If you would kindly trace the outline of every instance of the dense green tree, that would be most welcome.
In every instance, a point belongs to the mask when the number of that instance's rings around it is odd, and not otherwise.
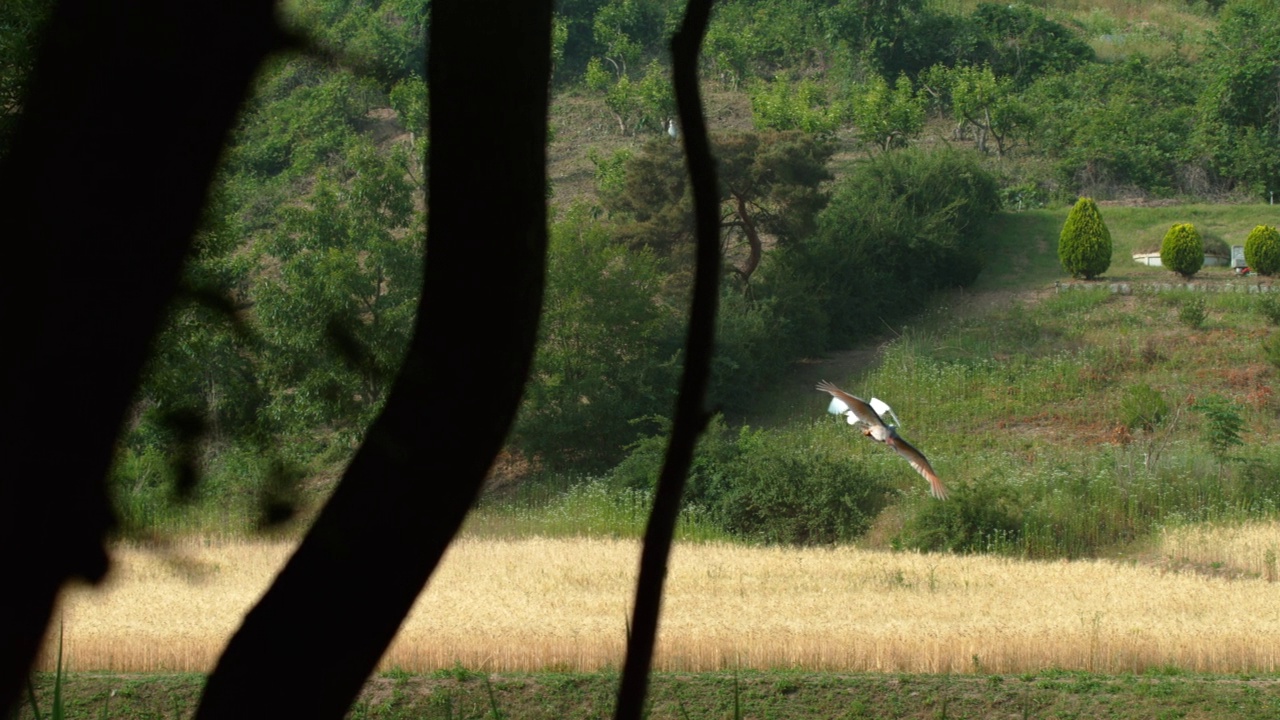
[[[1280,232],[1275,227],[1264,225],[1258,225],[1249,233],[1244,244],[1245,261],[1251,270],[1266,276],[1270,276],[1280,272]]]
[[[766,237],[783,244],[796,241],[813,231],[813,219],[826,201],[819,185],[830,177],[825,166],[832,152],[831,146],[803,132],[727,133],[712,139],[720,167],[723,242],[728,263],[746,282],[761,262]],[[660,256],[670,258],[669,270],[681,275],[692,227],[685,175],[682,171],[678,146],[664,139],[651,141],[626,162],[625,181],[602,194],[603,205],[618,224],[615,236],[631,245],[653,248]]]
[[[1164,196],[1173,192],[1200,193],[1213,191],[1197,168],[1188,141],[1194,129],[1194,108],[1200,83],[1192,67],[1176,56],[1154,61],[1137,54],[1122,62],[1086,65],[1069,74],[1046,77],[1034,84],[1023,96],[1035,119],[1031,137],[1038,149],[1056,161],[1061,182],[1105,196],[1127,186],[1155,194]]]
[[[633,251],[610,240],[604,227],[592,220],[584,207],[574,207],[567,218],[553,225],[548,256],[548,278],[537,354],[522,410],[511,441],[518,449],[550,466],[599,469],[619,460],[621,450],[638,437],[660,429],[639,420],[669,413],[677,375],[680,331],[678,314],[660,299],[663,279],[658,261],[649,250]]]
[[[836,130],[841,122],[841,112],[829,101],[826,89],[814,81],[807,79],[796,82],[786,78],[777,78],[771,81],[757,81],[750,89],[753,123],[758,130],[773,130],[778,131],[799,130],[811,134],[828,135]]]
[[[709,73],[730,87],[736,88],[750,78],[765,78],[774,76],[781,71],[802,72],[823,66],[827,51],[827,46],[813,0],[728,0],[717,4],[703,53],[707,60]]]
[[[972,31],[978,40],[966,54],[957,56],[956,61],[972,65],[989,65],[997,76],[1009,79],[1015,88],[1024,88],[1040,76],[1069,72],[1094,59],[1094,51],[1069,28],[1047,18],[1041,10],[1024,3],[1009,4],[984,2],[979,4],[971,16]]]
[[[1199,103],[1200,120],[1198,128],[1199,144],[1222,174],[1241,183],[1256,195],[1266,197],[1268,192],[1280,189],[1280,13],[1280,0],[1232,0],[1223,7],[1206,62],[1208,80]]]
[[[414,212],[405,154],[382,155],[365,140],[354,140],[337,167],[320,173],[304,203],[280,209],[280,222],[257,246],[264,270],[249,293],[265,341],[264,372],[273,392],[269,413],[280,425],[294,430],[328,428],[353,437],[375,414],[406,348],[421,287],[421,236],[408,230]]]
[[[1161,247],[1160,258],[1163,266],[1187,279],[1189,279],[1204,266],[1204,243],[1198,231],[1192,223],[1178,223],[1171,226],[1164,237]]]
[[[803,278],[809,292],[792,296],[801,306],[780,308],[780,315],[810,316],[816,306],[829,319],[831,338],[850,338],[883,326],[883,322],[915,310],[935,289],[972,284],[982,267],[979,229],[999,205],[995,180],[970,153],[951,151],[926,152],[909,149],[877,155],[856,165],[835,187],[829,204],[820,215],[814,237],[785,251],[780,258],[784,269]]]
[[[923,130],[925,117],[925,99],[915,91],[909,78],[902,74],[892,88],[880,75],[870,77],[865,85],[856,92],[852,104],[852,118],[860,143],[884,151],[905,146]]]
[[[926,91],[949,106],[960,130],[968,128],[973,132],[979,152],[989,152],[989,142],[994,141],[997,155],[1002,156],[1011,148],[1017,135],[1030,124],[1029,112],[1008,78],[997,76],[989,66],[976,67],[963,64],[952,68],[937,64],[923,75],[921,81]]]
[[[1063,268],[1074,278],[1092,279],[1106,272],[1110,265],[1112,253],[1112,242],[1110,233],[1093,199],[1086,197],[1080,197],[1068,215],[1060,235],[1058,246],[1058,255]]]

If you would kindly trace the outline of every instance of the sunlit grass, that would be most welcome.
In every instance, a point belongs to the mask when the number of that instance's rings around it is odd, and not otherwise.
[[[996,557],[874,552],[845,547],[804,549],[708,543],[677,544],[670,564],[654,666],[659,671],[701,671],[727,668],[954,673],[1032,672],[1049,668],[1131,674],[1158,667],[1200,672],[1274,672],[1280,669],[1280,619],[1274,611],[1276,587],[1262,579],[1229,579],[1105,561],[1029,562]],[[523,540],[464,540],[453,544],[382,661],[382,668],[422,672],[462,667],[491,672],[526,670],[589,671],[620,667],[640,548],[634,540],[527,538]],[[76,671],[97,669],[121,672],[208,671],[248,608],[284,562],[290,545],[232,544],[172,546],[165,554],[142,548],[115,548],[117,570],[103,591],[75,587],[64,595],[66,668]]]
[[[466,538],[578,537],[619,538],[639,538],[643,536],[652,505],[652,493],[644,491],[612,487],[599,479],[586,479],[571,484],[565,489],[533,486],[514,498],[487,498],[469,515],[462,534]],[[699,507],[685,506],[677,523],[675,538],[685,541],[728,540],[728,535],[714,525]]]

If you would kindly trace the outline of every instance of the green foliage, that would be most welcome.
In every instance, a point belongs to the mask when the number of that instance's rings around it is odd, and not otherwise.
[[[1175,223],[1167,232],[1162,242],[1160,253],[1161,262],[1164,267],[1189,279],[1201,269],[1204,263],[1204,244],[1198,231],[1192,223]]]
[[[1219,395],[1211,395],[1198,400],[1190,407],[1204,415],[1205,424],[1202,430],[1202,438],[1217,459],[1224,459],[1232,448],[1244,444],[1240,432],[1245,429],[1245,423],[1237,404]]]
[[[1274,227],[1263,225],[1258,225],[1248,235],[1244,245],[1245,261],[1251,270],[1265,276],[1270,276],[1280,272],[1280,232]]]
[[[1042,76],[1022,96],[1035,121],[1030,127],[1029,139],[1056,164],[1059,181],[1101,197],[1126,193],[1131,187],[1158,195],[1213,192],[1214,188],[1189,151],[1189,140],[1196,123],[1195,109],[1199,80],[1192,66],[1175,55],[1155,61],[1136,54],[1122,62],[1085,64],[1070,73]]]
[[[1145,383],[1128,386],[1120,403],[1121,422],[1131,430],[1141,429],[1149,432],[1153,431],[1162,424],[1168,415],[1170,409],[1163,395]]]
[[[651,424],[638,425],[633,420],[669,411],[679,369],[677,361],[681,338],[675,314],[658,300],[662,278],[656,258],[649,252],[632,252],[610,240],[603,228],[592,221],[581,207],[552,227],[546,288],[538,348],[524,403],[511,440],[515,446],[557,468],[573,462],[584,468],[600,468],[617,461],[621,449],[639,435],[654,430]]]
[[[760,81],[751,88],[752,115],[755,127],[761,130],[799,130],[807,133],[822,134],[833,133],[840,124],[840,112],[828,103],[826,94],[822,87],[811,80],[806,79],[795,83],[783,77],[769,82]]]
[[[891,87],[878,75],[874,75],[855,95],[852,105],[852,118],[860,142],[884,151],[899,147],[904,147],[922,131],[925,118],[925,102],[923,97],[916,93],[909,78],[900,75],[895,85]]]
[[[593,165],[595,169],[594,174],[597,188],[602,197],[616,197],[625,191],[626,174],[626,168],[634,153],[626,148],[617,149],[608,157],[603,157],[595,148],[588,149],[588,159]]]
[[[941,151],[928,153],[907,150],[881,154],[857,165],[835,186],[829,206],[819,215],[816,235],[778,258],[787,270],[805,278],[813,290],[802,300],[812,314],[814,304],[829,319],[832,338],[848,338],[884,327],[882,323],[904,316],[920,305],[931,292],[942,287],[964,286],[974,281],[982,265],[979,231],[998,203],[994,180],[969,153]]]
[[[978,552],[1008,552],[1018,547],[1023,526],[1023,510],[1019,506],[1019,498],[1012,488],[994,480],[980,480],[973,483],[953,487],[947,500],[942,502],[929,500],[910,517],[900,534],[894,540],[895,545],[923,551]]]
[[[1112,251],[1111,235],[1092,198],[1080,197],[1072,208],[1061,231],[1058,247],[1058,255],[1063,268],[1073,277],[1091,279],[1105,273],[1110,266]]]
[[[1280,56],[1280,7],[1275,0],[1234,0],[1224,5],[1205,63],[1207,79],[1199,104],[1201,119],[1197,132],[1200,147],[1210,156],[1216,169],[1227,177],[1237,180],[1255,196],[1266,198],[1269,192],[1280,188],[1280,128],[1275,121],[1280,115],[1280,101],[1275,92],[1276,58]]]
[[[1181,323],[1191,329],[1198,329],[1202,327],[1207,317],[1206,302],[1203,296],[1193,295],[1182,302],[1179,308],[1178,317]]]
[[[821,544],[851,541],[862,534],[887,501],[888,487],[884,478],[869,467],[838,457],[812,441],[812,429],[803,428],[784,432],[741,428],[736,434],[725,427],[722,420],[715,421],[701,438],[686,488],[685,503],[702,507],[716,524],[738,538],[769,543],[798,544]],[[622,486],[647,487],[656,480],[664,438],[656,437],[642,441],[614,472],[611,481]]]
[[[1272,332],[1262,343],[1263,353],[1268,362],[1276,368],[1280,368],[1280,333]]]
[[[1020,99],[1011,80],[997,75],[989,66],[958,65],[952,68],[938,65],[921,75],[921,82],[928,93],[949,103],[953,116],[961,128],[970,128],[976,138],[978,150],[989,153],[989,142],[994,141],[997,155],[1002,156],[1012,147],[1016,136],[1030,123],[1029,111]]]
[[[1272,325],[1280,325],[1280,297],[1272,293],[1268,293],[1260,296],[1255,305],[1256,311],[1263,315]]]
[[[381,154],[363,140],[346,146],[343,167],[321,172],[303,205],[281,208],[277,227],[256,247],[263,264],[276,269],[259,277],[249,293],[267,345],[262,357],[267,382],[277,389],[266,413],[282,427],[297,430],[327,425],[346,434],[363,428],[372,418],[403,355],[413,324],[421,282],[422,235],[401,233],[414,217],[405,156]]]

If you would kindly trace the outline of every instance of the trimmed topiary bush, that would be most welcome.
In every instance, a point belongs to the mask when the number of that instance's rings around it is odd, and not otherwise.
[[[1273,275],[1280,271],[1280,232],[1274,227],[1263,225],[1258,225],[1249,234],[1244,245],[1245,261],[1251,270],[1267,276]]]
[[[1192,223],[1179,223],[1173,225],[1163,239],[1160,255],[1162,265],[1188,279],[1198,272],[1204,264],[1204,246],[1201,236]]]
[[[1112,254],[1112,241],[1109,231],[1102,219],[1096,204],[1091,198],[1081,197],[1070,212],[1061,232],[1058,250],[1060,261],[1064,269],[1075,278],[1091,279],[1100,275],[1109,268]]]

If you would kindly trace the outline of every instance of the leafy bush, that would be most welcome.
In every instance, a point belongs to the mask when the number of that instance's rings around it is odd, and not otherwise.
[[[1121,401],[1121,420],[1128,429],[1136,429],[1140,428],[1149,431],[1160,425],[1168,414],[1169,408],[1168,404],[1161,394],[1146,384],[1140,384],[1129,387]]]
[[[1099,276],[1109,268],[1112,252],[1112,242],[1110,233],[1101,217],[1096,204],[1091,198],[1080,197],[1071,210],[1060,234],[1058,253],[1062,266],[1072,277],[1090,279]]]
[[[998,208],[996,183],[971,154],[953,151],[934,151],[926,154],[912,149],[881,154],[855,167],[835,189],[828,207],[819,215],[817,235],[795,247],[785,249],[778,259],[783,267],[806,278],[813,290],[801,300],[804,305],[816,305],[831,320],[831,334],[837,338],[862,333],[918,308],[936,288],[970,285],[981,269],[980,231],[986,219]],[[792,310],[784,307],[779,313],[786,317]]]
[[[1203,324],[1207,316],[1206,307],[1206,301],[1202,296],[1196,295],[1187,299],[1180,305],[1178,316],[1180,322],[1192,329],[1199,329]]]
[[[1023,523],[1023,512],[1018,494],[1010,487],[994,480],[980,480],[972,483],[953,487],[949,497],[945,502],[926,501],[923,508],[908,519],[902,531],[894,540],[894,545],[926,551],[981,552],[1017,550]]]
[[[1261,295],[1256,305],[1256,310],[1266,318],[1272,325],[1280,325],[1280,297],[1275,294],[1270,293]]]
[[[1162,265],[1188,279],[1200,270],[1204,262],[1204,245],[1200,235],[1192,223],[1177,223],[1172,226],[1166,234],[1162,242],[1160,254]]]
[[[1191,408],[1205,415],[1206,423],[1202,431],[1202,437],[1216,457],[1223,459],[1232,447],[1242,445],[1243,441],[1240,435],[1246,424],[1240,414],[1239,405],[1219,395],[1211,395],[1197,401]]]
[[[813,444],[811,427],[789,432],[744,428],[734,434],[718,418],[701,438],[689,476],[684,502],[705,509],[714,523],[737,537],[770,543],[817,544],[852,541],[865,532],[872,520],[886,504],[889,487],[884,478],[874,472],[841,459]],[[652,488],[660,469],[666,438],[656,436],[637,442],[629,456],[611,473],[610,481],[623,487]]]
[[[1275,367],[1280,368],[1280,333],[1273,333],[1262,342],[1264,354],[1269,362]]]
[[[1274,227],[1263,225],[1257,225],[1247,237],[1244,246],[1245,260],[1250,269],[1265,276],[1270,276],[1280,271],[1280,232]]]

